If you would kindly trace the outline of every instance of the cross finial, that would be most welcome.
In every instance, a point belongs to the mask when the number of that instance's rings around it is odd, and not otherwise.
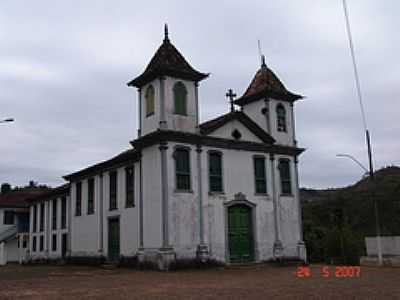
[[[234,99],[236,96],[236,94],[234,93],[232,89],[229,89],[227,93],[226,92],[226,97],[229,98],[231,112],[234,112],[235,108],[234,110]]]
[[[168,25],[169,24],[165,23],[164,28],[164,41],[169,41],[168,34]]]

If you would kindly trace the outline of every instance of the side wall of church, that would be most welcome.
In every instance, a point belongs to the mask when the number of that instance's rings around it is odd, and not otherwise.
[[[77,182],[72,182],[71,187],[71,256],[96,256],[100,255],[99,250],[99,217],[100,191],[99,189],[100,177],[98,174],[95,178],[95,190],[94,213],[89,215],[87,212],[88,206],[88,179],[86,178],[80,181],[82,185],[81,216],[76,216],[76,198],[77,194],[76,190]]]
[[[142,150],[143,194],[143,227],[144,239],[143,243],[145,248],[149,249],[150,248],[158,249],[162,244],[162,238],[161,234],[162,230],[161,218],[162,214],[161,207],[161,172],[160,168],[161,164],[161,156],[159,148],[159,145],[153,145]]]
[[[90,177],[95,179],[94,213],[89,215],[87,211],[88,199],[88,178],[81,180],[82,184],[82,216],[76,216],[76,182],[71,183],[71,205],[72,209],[71,214],[71,256],[108,256],[108,228],[109,220],[118,218],[120,225],[120,254],[124,256],[135,256],[139,245],[138,237],[139,233],[139,177],[139,163],[134,164],[135,184],[134,188],[135,194],[135,207],[126,207],[126,185],[125,168],[133,165],[127,164],[111,170],[117,170],[117,209],[110,209],[110,170]]]

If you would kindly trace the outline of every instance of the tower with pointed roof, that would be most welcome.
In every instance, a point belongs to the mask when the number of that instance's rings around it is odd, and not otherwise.
[[[118,262],[123,257],[128,263],[131,258],[141,263],[151,263],[163,270],[188,260],[230,263],[245,262],[260,262],[273,259],[297,258],[305,262],[306,254],[302,231],[297,164],[299,155],[305,150],[296,146],[293,110],[293,103],[303,97],[289,91],[267,66],[264,57],[259,69],[244,94],[235,100],[235,93],[230,89],[226,95],[230,101],[229,112],[199,124],[198,85],[209,75],[195,70],[170,41],[165,25],[164,40],[143,72],[127,84],[138,89],[139,122],[138,137],[131,141],[132,148],[102,162],[64,176],[70,183],[68,190],[68,229],[60,235],[54,235],[50,227],[45,235],[35,229],[37,224],[56,224],[49,221],[56,215],[57,205],[54,201],[45,207],[51,214],[40,213],[31,205],[31,224],[36,224],[30,231],[30,245],[31,257],[40,259],[66,255],[81,260]],[[242,109],[235,111],[235,105]]]
[[[154,131],[166,129],[170,130],[195,132],[198,127],[199,122],[198,97],[198,85],[200,81],[208,77],[208,74],[197,71],[189,64],[183,56],[171,42],[168,35],[168,27],[165,25],[163,42],[154,55],[145,69],[143,73],[129,82],[127,86],[137,87],[139,95],[139,125],[138,136],[145,135]]]
[[[262,61],[260,69],[256,73],[250,84],[243,95],[239,98],[235,100],[235,104],[241,107],[242,111],[255,121],[258,125],[275,138],[277,144],[292,146],[296,146],[295,131],[295,125],[293,107],[294,102],[304,97],[300,95],[293,93],[287,89],[271,69],[267,67],[264,56],[262,56]]]

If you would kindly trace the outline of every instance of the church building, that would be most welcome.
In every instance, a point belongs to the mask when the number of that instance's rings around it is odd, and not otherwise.
[[[294,103],[303,97],[289,91],[262,59],[262,63],[243,95],[236,99],[231,89],[227,94],[231,102],[230,112],[200,124],[199,107],[204,102],[199,97],[200,83],[210,75],[194,69],[171,42],[166,26],[164,40],[143,72],[127,84],[137,94],[138,116],[138,132],[129,149],[108,160],[64,176],[68,183],[51,196],[33,201],[31,205],[30,251],[31,257],[69,256],[73,258],[104,259],[113,262],[132,257],[141,262],[151,262],[164,271],[177,261],[195,259],[203,261],[213,260],[225,263],[257,262],[288,258],[307,259],[303,240],[298,178],[298,156],[305,150],[298,147],[295,134]],[[42,241],[37,229],[51,230]],[[53,212],[58,215],[55,222],[50,222]],[[60,235],[52,239],[51,232]]]

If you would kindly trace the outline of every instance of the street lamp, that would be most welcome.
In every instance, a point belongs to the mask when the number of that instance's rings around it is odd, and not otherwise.
[[[8,119],[0,120],[0,123],[13,122],[14,122],[14,119],[12,118],[6,118]]]
[[[336,154],[337,157],[346,157],[352,160],[357,164],[364,170],[366,174],[368,173],[369,175],[369,170],[367,170],[367,168],[360,162],[355,158],[352,156],[348,154]]]
[[[365,134],[367,150],[369,165],[369,175],[371,182],[374,182],[374,176],[372,155],[370,134],[367,125],[363,102],[360,81],[358,72],[356,59],[354,45],[352,37],[348,11],[346,0],[342,0],[346,29],[349,45],[350,52],[352,61],[355,80],[356,87],[361,113]],[[376,227],[376,233],[378,252],[378,260],[379,266],[383,264],[381,244],[379,219],[378,204],[376,198],[374,204]]]
[[[380,224],[379,217],[379,213],[377,201],[376,199],[373,199],[374,205],[374,210],[376,226],[376,236],[377,242],[378,262],[381,267],[383,264],[382,250],[381,241]],[[337,157],[345,157],[350,159],[353,161],[362,168],[365,172],[365,173],[370,175],[370,179],[373,184],[373,178],[373,173],[371,173],[371,170],[367,170],[362,163],[360,163],[357,159],[352,156],[348,154],[336,154]]]

